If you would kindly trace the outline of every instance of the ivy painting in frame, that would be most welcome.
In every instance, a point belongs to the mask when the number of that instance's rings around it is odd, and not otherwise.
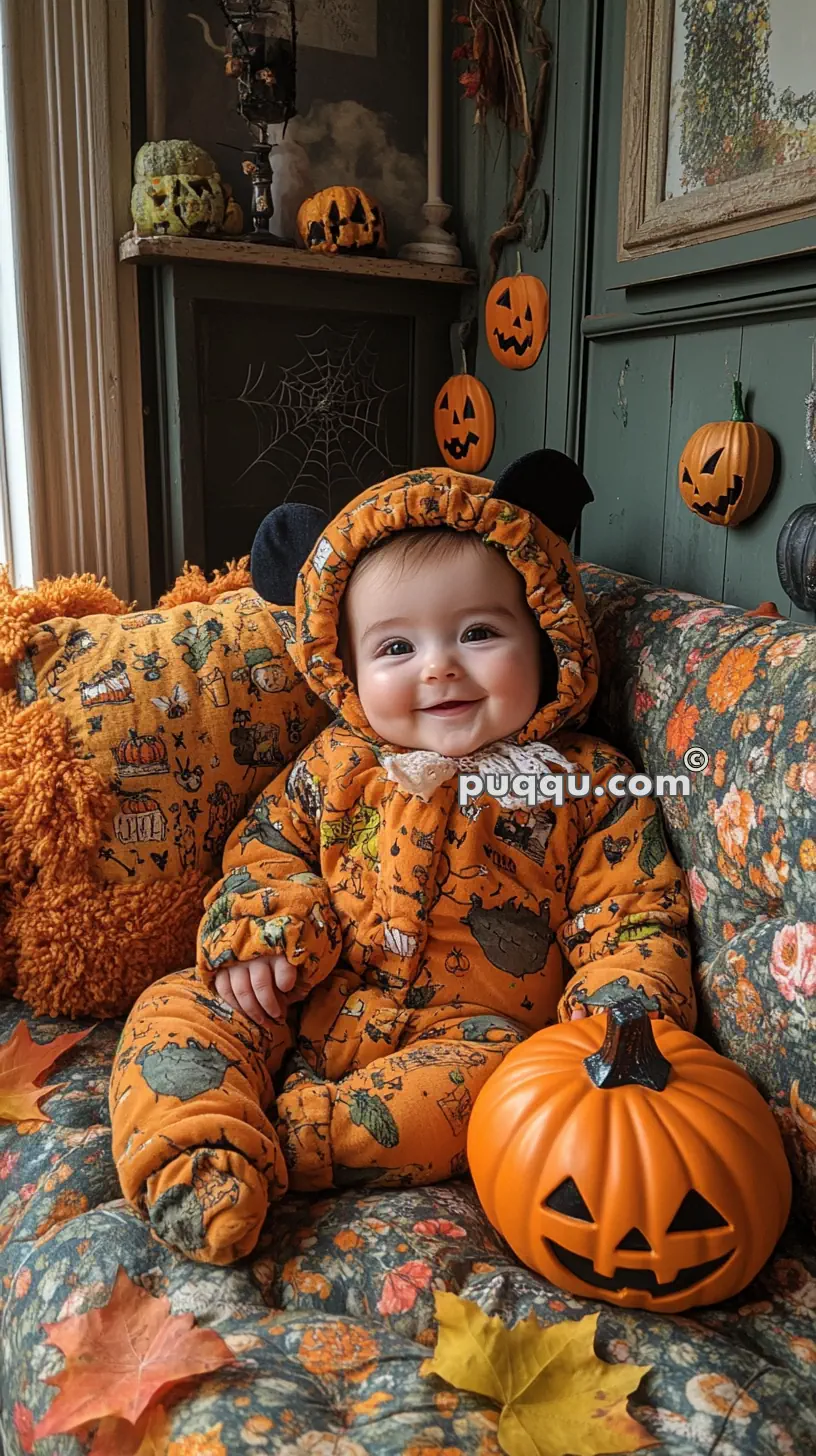
[[[816,4],[811,0],[628,0],[623,106],[618,238],[619,262],[816,215]]]

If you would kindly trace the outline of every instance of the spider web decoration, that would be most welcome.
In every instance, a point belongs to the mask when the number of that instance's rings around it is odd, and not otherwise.
[[[358,492],[374,481],[361,476],[370,457],[376,457],[379,475],[395,472],[388,451],[387,431],[383,416],[386,399],[396,390],[383,388],[376,379],[377,358],[369,348],[371,335],[342,335],[324,325],[309,335],[297,336],[304,356],[296,365],[278,367],[279,378],[270,390],[265,383],[267,364],[249,366],[246,381],[238,400],[252,411],[257,433],[257,454],[235,482],[236,486],[256,466],[269,465],[291,479],[283,500],[289,500],[295,490],[317,492],[331,511],[330,488],[352,485]]]

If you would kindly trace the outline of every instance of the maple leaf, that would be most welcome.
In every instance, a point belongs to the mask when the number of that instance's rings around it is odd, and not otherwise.
[[[497,1435],[500,1446],[510,1456],[610,1456],[614,1453],[633,1452],[658,1444],[627,1411],[625,1402],[651,1367],[605,1363],[596,1356],[593,1345],[599,1314],[543,1327],[532,1314],[509,1330],[499,1317],[486,1317],[477,1304],[438,1290],[435,1297],[439,1334],[434,1356],[420,1367],[423,1376],[434,1374],[457,1388],[486,1396],[502,1406]]]
[[[93,1444],[87,1456],[166,1456],[170,1418],[163,1405],[149,1406],[134,1426],[123,1418],[106,1417],[98,1426]]]
[[[432,1267],[426,1261],[410,1261],[387,1273],[384,1280],[383,1291],[377,1305],[378,1312],[385,1315],[404,1312],[413,1308],[420,1291],[428,1287],[433,1277]]]
[[[231,1349],[215,1331],[196,1328],[193,1314],[171,1316],[168,1297],[157,1298],[132,1281],[120,1265],[108,1304],[44,1327],[48,1342],[58,1347],[66,1357],[65,1368],[46,1382],[59,1387],[59,1393],[34,1431],[35,1440],[62,1433],[77,1432],[101,1422],[93,1450],[97,1454],[139,1451],[150,1423],[141,1419],[173,1386],[192,1377],[214,1371],[235,1360]],[[116,1445],[117,1432],[121,1433],[120,1445]]]
[[[0,1122],[50,1122],[51,1118],[37,1105],[41,1100],[61,1087],[65,1083],[42,1087],[36,1085],[37,1079],[45,1073],[62,1054],[89,1034],[93,1027],[74,1033],[65,1033],[43,1043],[33,1042],[26,1023],[20,1022],[7,1040],[0,1044]]]

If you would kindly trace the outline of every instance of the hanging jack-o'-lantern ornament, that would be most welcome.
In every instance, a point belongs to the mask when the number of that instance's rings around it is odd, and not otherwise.
[[[503,366],[515,370],[530,368],[538,358],[548,333],[549,323],[549,296],[544,283],[533,275],[523,273],[519,253],[517,275],[498,280],[489,291],[485,306],[485,332],[491,353]]]
[[[683,450],[678,467],[679,490],[685,503],[700,518],[718,526],[734,526],[751,516],[759,507],[770,488],[774,466],[773,442],[765,430],[745,419],[741,382],[735,379],[733,386],[733,413],[730,421],[705,424],[694,433]]]
[[[386,220],[379,202],[355,186],[334,186],[323,189],[305,200],[300,207],[297,216],[297,230],[307,250],[317,253],[339,254],[388,255]]]
[[[448,379],[439,392],[434,407],[434,425],[437,443],[445,462],[454,468],[472,474],[479,474],[491,458],[495,440],[495,411],[490,393],[480,380],[467,372],[464,357],[465,371]]]
[[[669,1020],[652,1021],[647,1013],[658,1005],[621,978],[586,1000],[608,1012],[546,1028],[511,1050],[477,1097],[469,1127],[468,1158],[476,1190],[489,1219],[523,1261],[557,1285],[577,1295],[669,1314],[718,1301],[739,1293],[762,1268],[784,1228],[791,1205],[791,1175],[773,1113],[742,1069]]]

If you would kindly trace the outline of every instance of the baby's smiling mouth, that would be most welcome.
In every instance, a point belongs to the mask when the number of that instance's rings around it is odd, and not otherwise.
[[[444,715],[448,715],[457,712],[475,705],[479,700],[467,700],[454,699],[443,701],[433,705],[429,705],[420,711]]]

